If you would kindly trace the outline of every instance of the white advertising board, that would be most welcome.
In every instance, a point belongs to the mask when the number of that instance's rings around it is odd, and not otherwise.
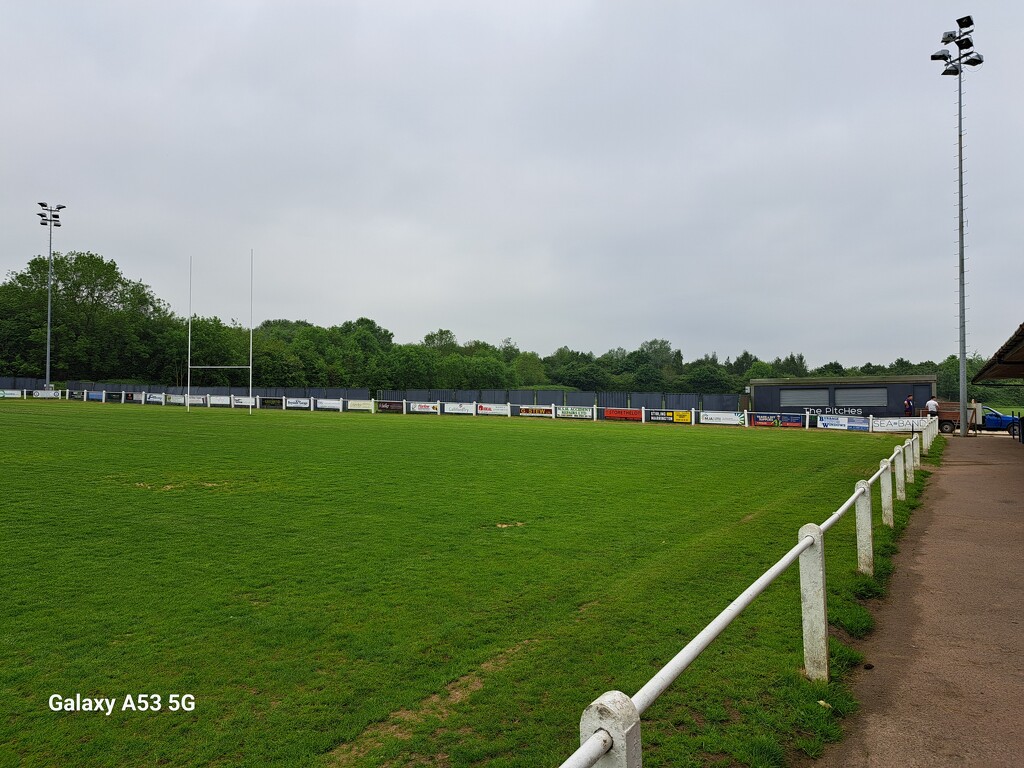
[[[145,399],[145,404],[152,404],[163,405],[165,396],[161,393],[147,393]]]
[[[740,412],[701,411],[699,420],[701,424],[737,425],[741,427],[744,423],[744,414]]]
[[[929,420],[927,417],[918,418],[916,417],[881,417],[883,418],[873,418],[871,426],[872,431],[877,432],[921,432],[927,427]]]
[[[232,396],[232,405],[235,407],[257,407],[256,397],[244,396]]]
[[[555,414],[556,418],[587,419],[593,419],[594,411],[593,407],[577,406],[555,406]]]
[[[373,400],[347,400],[347,410],[352,411],[373,411]]]
[[[443,405],[445,414],[462,414],[471,415],[475,414],[474,403],[469,403],[445,402]]]
[[[410,413],[439,413],[439,403],[435,402],[410,402],[408,405],[408,409]]]
[[[185,405],[185,395],[175,394],[166,394],[164,398],[165,404],[172,405]]]
[[[209,395],[209,402],[210,406],[231,406],[231,397],[226,395]]]
[[[6,389],[0,389],[0,398],[6,398],[11,399],[18,398],[18,399],[22,398],[22,390]]]
[[[314,406],[316,410],[333,410],[338,411],[342,410],[343,405],[343,401],[339,399],[316,398],[315,401]]]
[[[311,398],[286,398],[285,403],[285,409],[299,409],[310,410]]]
[[[188,395],[188,403],[191,407],[193,405],[200,406],[206,406],[206,395]]]
[[[34,390],[32,394],[33,398],[48,399],[61,399],[61,390]]]
[[[823,429],[827,429],[853,431],[869,431],[869,421],[868,417],[817,415],[817,427]]]
[[[477,413],[480,415],[484,415],[503,416],[507,417],[511,415],[511,406],[508,404],[497,404],[477,403]]]

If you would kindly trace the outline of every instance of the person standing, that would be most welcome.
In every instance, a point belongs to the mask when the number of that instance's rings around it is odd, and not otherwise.
[[[914,414],[914,408],[913,395],[909,393],[904,402],[904,412],[906,417],[912,417]]]
[[[925,404],[929,417],[937,417],[939,409],[939,404],[935,396],[933,394]]]

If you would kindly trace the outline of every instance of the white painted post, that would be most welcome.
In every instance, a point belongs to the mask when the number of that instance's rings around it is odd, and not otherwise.
[[[507,418],[511,418],[512,414],[511,409],[511,404],[512,403],[508,402],[506,403],[507,407]]]
[[[880,468],[883,472],[880,476],[880,489],[883,523],[891,528],[894,526],[891,462],[887,459],[880,460]]]
[[[646,423],[646,407],[642,405],[641,410],[641,423]]]
[[[866,575],[873,576],[873,540],[870,484],[864,479],[856,482],[856,488],[861,491],[861,495],[857,497],[855,510],[856,520],[856,529],[858,564],[858,571]]]
[[[743,412],[743,427],[749,427],[748,415],[748,411],[745,409]]]
[[[908,483],[914,483],[915,479],[914,469],[915,469],[913,454],[913,448],[909,437],[904,443],[903,447],[904,457],[904,463],[906,475],[906,479]]]
[[[442,407],[440,399],[436,402],[437,406],[437,412],[439,416],[442,415]]]
[[[897,500],[906,500],[905,483],[905,478],[904,457],[902,448],[898,446],[894,452],[895,466],[896,496]]]
[[[594,768],[642,768],[640,717],[630,697],[619,691],[610,691],[601,696],[586,708],[580,720],[580,744],[586,743],[597,730],[604,730],[611,736],[613,744],[610,750],[594,764]]]
[[[402,412],[404,416],[407,412],[407,402],[405,398],[403,398],[403,410]]]
[[[479,415],[478,412],[477,407],[478,405],[476,401],[473,401],[472,406],[473,404],[473,416],[475,417]]]
[[[869,414],[869,418],[868,416],[869,422],[869,433],[874,431],[873,427],[873,423],[874,419],[873,414]]]
[[[920,468],[921,466],[922,442],[922,438],[921,433],[916,433],[911,438],[913,447],[914,459],[914,465],[915,469]]]
[[[824,552],[824,536],[820,526],[812,523],[801,526],[798,536],[798,542],[809,536],[814,540],[814,544],[802,552],[799,559],[805,675],[812,681],[829,681],[828,631],[826,578]]]

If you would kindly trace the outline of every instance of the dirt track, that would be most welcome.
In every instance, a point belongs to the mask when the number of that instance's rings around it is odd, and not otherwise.
[[[866,768],[972,766],[991,768],[1024,766],[1024,639],[1022,633],[1024,565],[1024,446],[1004,435],[948,439],[942,465],[934,473],[902,539],[888,597],[875,607],[876,629],[870,638],[856,645],[872,668],[858,671],[852,685],[862,708],[845,723],[844,742],[829,747],[821,759],[798,763],[815,768]]]

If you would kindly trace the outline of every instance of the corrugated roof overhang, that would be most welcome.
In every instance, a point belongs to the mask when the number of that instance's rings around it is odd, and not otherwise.
[[[972,383],[978,383],[991,380],[1024,378],[1024,325],[1023,323],[1009,339],[982,368],[972,379]]]

